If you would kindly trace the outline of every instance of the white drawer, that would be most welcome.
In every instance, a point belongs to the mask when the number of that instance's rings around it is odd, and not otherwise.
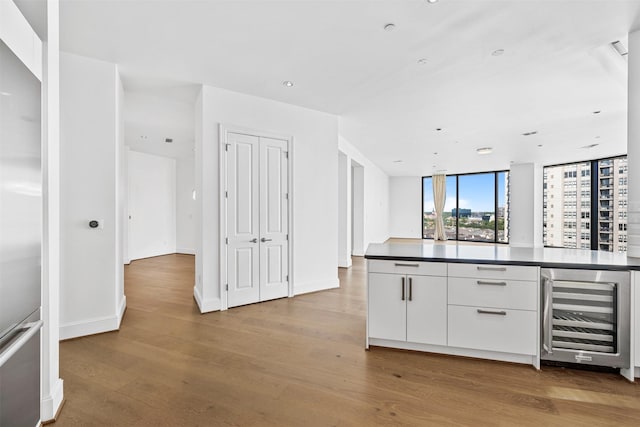
[[[505,279],[478,279],[451,277],[448,280],[448,304],[500,308],[524,310],[536,310],[539,297],[537,286],[537,282],[531,281],[517,281]]]
[[[508,265],[480,264],[448,263],[448,273],[450,277],[461,277],[480,278],[499,279],[526,280],[532,281],[537,280],[538,271],[537,267]]]
[[[425,262],[392,260],[368,260],[368,272],[377,273],[404,274],[443,276],[447,275],[447,263]]]
[[[537,320],[536,311],[505,310],[451,305],[448,308],[448,346],[518,354],[536,355],[536,342]]]

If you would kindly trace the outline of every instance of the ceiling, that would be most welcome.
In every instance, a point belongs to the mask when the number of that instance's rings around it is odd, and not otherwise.
[[[626,62],[609,44],[625,37],[629,31],[640,28],[640,1],[608,0],[444,0],[431,4],[424,0],[301,0],[291,1],[259,0],[219,1],[61,0],[61,49],[119,64],[122,75],[145,76],[129,83],[128,90],[135,90],[149,78],[211,85],[340,115],[340,134],[390,175],[414,176],[430,175],[435,169],[455,173],[509,168],[509,162],[536,162],[551,164],[626,153]],[[493,154],[478,156],[476,148],[493,147]],[[388,22],[396,25],[392,31],[383,30]],[[282,85],[284,80],[295,82],[293,88]],[[536,130],[535,136],[521,135]],[[503,55],[491,54],[501,48]],[[595,148],[580,148],[599,143]]]

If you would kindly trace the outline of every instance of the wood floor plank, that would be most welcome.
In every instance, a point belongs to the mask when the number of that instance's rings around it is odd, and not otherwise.
[[[66,402],[56,426],[329,426],[482,425],[495,426],[640,425],[640,387],[617,375],[548,367],[538,372],[530,366],[375,347],[368,351],[364,350],[366,303],[364,259],[355,257],[352,269],[339,269],[341,288],[201,315],[193,299],[194,257],[187,255],[171,255],[135,261],[125,269],[128,308],[119,331],[61,342],[61,376],[65,381]]]

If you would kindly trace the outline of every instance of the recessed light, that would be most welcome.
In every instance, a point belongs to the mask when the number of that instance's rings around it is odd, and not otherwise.
[[[435,152],[432,154],[437,155],[438,155],[438,152]]]
[[[428,59],[426,58],[421,58],[417,60],[417,63],[420,65],[424,65],[428,63]]]
[[[596,136],[595,139],[600,139],[601,137],[600,136]]]
[[[436,132],[437,130],[438,132],[443,130],[441,129],[443,128],[436,128]]]
[[[391,23],[388,23],[382,28],[386,31],[393,31],[395,28],[395,24]]]
[[[402,160],[394,160],[393,163],[401,163],[404,161]]]
[[[539,132],[535,131],[529,131],[531,132],[526,132],[521,135],[525,136],[530,136],[535,135]]]
[[[599,110],[595,110],[597,111],[593,111],[593,114],[599,114],[602,112]]]
[[[599,145],[598,143],[593,143],[595,144],[591,144],[580,147],[580,148],[585,149],[590,149],[595,147]]]
[[[541,147],[543,147],[543,145],[541,144],[536,145],[540,148]]]
[[[433,4],[438,2],[440,0],[426,0],[428,3]]]
[[[283,81],[282,84],[287,87],[293,87],[294,85],[295,84],[291,81],[286,80],[288,81]]]
[[[504,49],[496,49],[498,50],[494,50],[491,54],[493,56],[500,56],[504,54],[505,53]]]
[[[173,141],[173,139],[171,138],[165,138],[165,143],[172,143]]]
[[[483,147],[476,149],[477,154],[482,155],[491,154],[493,150],[493,148],[491,147]]]

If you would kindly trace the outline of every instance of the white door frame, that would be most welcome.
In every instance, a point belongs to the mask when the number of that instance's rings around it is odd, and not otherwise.
[[[294,191],[293,168],[294,157],[293,148],[293,137],[266,131],[257,130],[239,126],[220,123],[219,128],[219,235],[219,267],[220,274],[219,279],[221,302],[221,310],[228,310],[227,271],[227,248],[226,241],[227,219],[227,201],[225,194],[227,187],[227,171],[226,154],[227,137],[228,133],[235,133],[283,140],[287,141],[288,160],[287,164],[288,198],[288,229],[289,233],[288,254],[288,267],[287,274],[289,278],[288,285],[288,297],[294,297],[293,252],[294,241],[293,224],[293,215],[294,209],[293,197]]]

